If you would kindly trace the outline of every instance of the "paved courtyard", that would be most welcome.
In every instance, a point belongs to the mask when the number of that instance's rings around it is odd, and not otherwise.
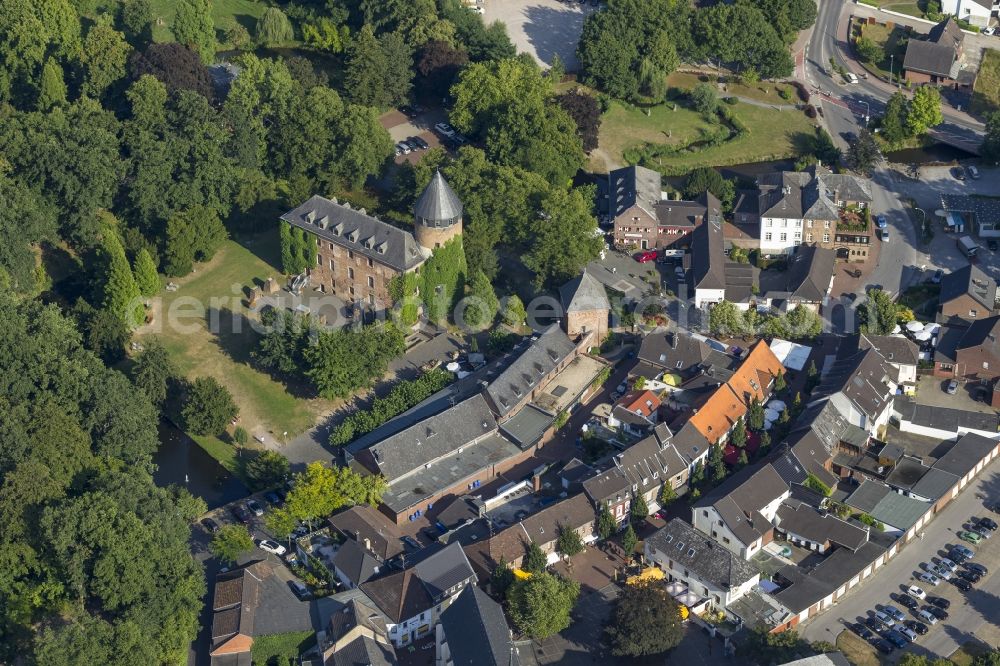
[[[529,53],[544,67],[550,66],[557,53],[568,72],[577,71],[576,49],[586,16],[596,10],[597,1],[584,3],[571,0],[485,0],[483,20],[488,24],[498,20],[506,25],[508,34],[519,52]]]

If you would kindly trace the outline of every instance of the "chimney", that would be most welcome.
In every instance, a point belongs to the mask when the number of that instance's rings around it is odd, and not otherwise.
[[[364,543],[365,549],[371,551],[371,545],[370,541],[367,537],[365,538],[364,539]]]
[[[678,345],[678,334],[674,332],[671,336],[670,341],[670,345],[672,349],[677,349]]]

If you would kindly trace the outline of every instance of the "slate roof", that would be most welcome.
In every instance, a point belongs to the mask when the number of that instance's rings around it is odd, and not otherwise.
[[[645,539],[645,547],[656,550],[664,554],[675,563],[675,569],[686,569],[702,580],[719,589],[727,590],[735,588],[759,576],[759,572],[747,561],[739,557],[679,518],[674,518],[665,526]]]
[[[597,310],[610,310],[610,305],[604,285],[584,268],[581,274],[560,287],[560,296],[562,305],[565,312],[579,312]]]
[[[746,303],[754,297],[753,287],[758,281],[757,277],[760,271],[756,266],[728,261],[724,264],[725,290],[725,300],[736,303]]]
[[[608,173],[609,189],[609,214],[613,217],[617,217],[636,204],[651,216],[655,216],[653,208],[655,203],[661,200],[662,194],[661,175],[657,172],[647,168],[635,165],[613,170]]]
[[[859,410],[872,419],[881,414],[892,398],[886,381],[891,377],[895,377],[896,373],[884,364],[882,357],[876,349],[862,350],[845,358],[838,358],[830,369],[824,376],[814,395],[825,396],[841,393]]]
[[[758,206],[761,217],[837,221],[839,217],[839,209],[835,201],[872,202],[871,187],[868,180],[849,175],[832,173],[823,166],[814,165],[804,172],[777,172],[763,175],[758,178],[759,201]]]
[[[256,612],[261,600],[260,586],[263,573],[258,566],[259,562],[254,562],[230,571],[219,573],[216,578],[215,588],[213,592],[213,614],[211,631],[212,649],[216,649],[230,637],[237,634],[253,636]]]
[[[792,300],[808,302],[821,302],[828,293],[836,259],[835,250],[816,246],[802,245],[791,260],[786,275],[786,290]]]
[[[460,544],[455,542],[437,551],[413,567],[368,581],[359,587],[393,623],[399,623],[415,616],[440,602],[450,588],[470,579],[474,582],[476,577]]]
[[[943,325],[938,335],[934,358],[936,363],[955,363],[957,359],[957,349],[961,341],[967,330],[964,326],[955,326]]]
[[[684,375],[693,372],[703,365],[710,365],[731,369],[737,365],[738,360],[731,356],[714,350],[705,343],[703,338],[684,334],[676,330],[665,333],[650,333],[642,338],[637,356],[639,360],[671,373]]]
[[[355,539],[363,543],[367,538],[370,550],[379,558],[384,561],[391,559],[402,552],[404,548],[401,540],[402,536],[395,524],[388,520],[386,516],[368,505],[356,505],[330,517],[328,521],[333,528],[351,539]]]
[[[958,51],[962,44],[964,37],[958,26],[952,18],[948,17],[932,29],[926,40],[909,39],[903,63],[904,69],[951,78],[956,78],[958,73]]]
[[[919,349],[915,343],[904,336],[896,336],[892,335],[880,336],[864,334],[860,334],[854,337],[860,349],[875,348],[887,362],[903,365],[917,365],[919,360]]]
[[[968,295],[988,310],[992,310],[996,306],[997,290],[997,283],[977,266],[970,264],[956,270],[944,273],[941,280],[939,302],[945,304],[963,295]]]
[[[983,413],[915,403],[912,399],[902,396],[897,396],[894,401],[894,410],[900,414],[902,419],[926,427],[958,433],[960,429],[970,429],[991,432],[1000,432],[1000,416],[996,413]]]
[[[745,544],[751,543],[772,528],[771,523],[760,513],[761,509],[788,491],[788,486],[772,465],[768,463],[760,467],[748,467],[731,475],[718,486],[696,502],[695,507],[712,506],[718,511],[723,520],[736,537]]]
[[[331,614],[328,626],[328,638],[332,641],[336,641],[345,636],[353,629],[358,626],[365,627],[377,635],[386,635],[386,619],[384,615],[366,601],[370,602],[362,593],[360,598],[352,598],[344,605]]]
[[[712,197],[706,222],[697,226],[692,233],[691,255],[693,283],[696,289],[726,289],[725,272],[726,257],[724,250],[724,236],[722,226],[723,219],[719,202]]]
[[[370,447],[367,451],[378,470],[391,484],[430,463],[495,431],[498,426],[488,404],[480,393],[445,411],[430,417]]]
[[[703,221],[706,211],[705,196],[701,195],[698,201],[688,201],[670,200],[657,202],[653,208],[659,226],[683,228],[692,228]]]
[[[438,169],[416,202],[414,209],[414,214],[417,219],[433,222],[450,222],[461,218],[463,213],[463,206],[459,198],[448,184]]]
[[[1000,203],[994,198],[978,196],[951,194],[943,194],[941,197],[943,210],[974,214],[977,225],[990,224],[995,226],[1000,223]]]
[[[327,665],[338,666],[394,666],[398,663],[392,646],[374,640],[367,636],[360,636],[332,654],[327,661]]]
[[[808,505],[800,503],[795,507],[786,502],[779,507],[776,514],[776,527],[816,543],[822,544],[828,541],[854,551],[868,541],[868,533],[866,529],[845,521],[829,513],[821,513]]]
[[[970,432],[963,436],[934,463],[933,468],[953,474],[961,479],[975,468],[998,444],[995,440]]]
[[[485,515],[486,508],[482,500],[474,496],[466,495],[456,498],[436,516],[436,521],[448,529],[452,529],[464,523],[470,519],[477,519]]]
[[[706,453],[710,447],[710,443],[689,420],[669,439],[680,455],[690,461],[694,461]]]
[[[338,550],[333,562],[336,568],[355,586],[370,579],[379,573],[380,561],[361,544],[352,539],[346,541]]]
[[[953,474],[944,470],[932,467],[910,488],[911,493],[934,500],[941,498],[959,482],[959,478]]]
[[[558,366],[575,352],[575,345],[557,324],[553,324],[527,344],[516,359],[487,386],[485,394],[494,411],[501,417],[508,415],[514,407],[533,391]]]
[[[501,606],[475,585],[470,585],[465,588],[442,614],[440,619],[454,666],[517,666],[520,662]]]
[[[304,203],[280,217],[288,223],[314,234],[323,240],[339,245],[398,271],[408,271],[423,263],[430,254],[429,250],[420,247],[411,233],[370,216],[362,209],[352,209],[350,205],[314,195]]]
[[[956,346],[956,350],[961,350],[981,346],[996,356],[1000,356],[1000,316],[994,316],[972,322]]]

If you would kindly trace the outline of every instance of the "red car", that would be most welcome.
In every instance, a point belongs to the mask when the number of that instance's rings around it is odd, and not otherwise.
[[[657,250],[641,251],[635,255],[635,260],[640,263],[646,263],[651,261],[655,261],[657,257]]]

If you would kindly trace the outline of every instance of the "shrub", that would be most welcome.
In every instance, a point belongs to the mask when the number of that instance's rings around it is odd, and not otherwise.
[[[816,119],[817,115],[816,107],[808,103],[805,108],[805,113],[809,119]]]

